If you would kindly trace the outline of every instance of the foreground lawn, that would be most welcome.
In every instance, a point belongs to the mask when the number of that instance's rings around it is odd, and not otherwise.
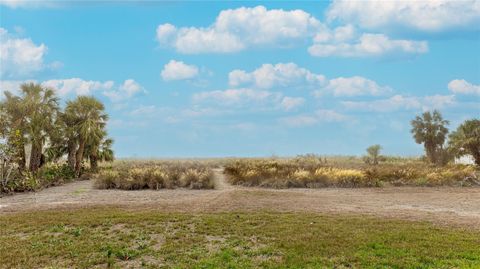
[[[82,209],[80,210],[39,212],[0,216],[0,267],[35,268],[94,267],[109,268],[157,268],[161,267],[190,268],[319,268],[328,267],[347,268],[351,267],[368,268],[480,268],[480,232],[448,228],[435,227],[430,224],[380,219],[368,217],[334,216],[298,213],[258,213],[172,214],[148,211],[135,212],[118,209]]]

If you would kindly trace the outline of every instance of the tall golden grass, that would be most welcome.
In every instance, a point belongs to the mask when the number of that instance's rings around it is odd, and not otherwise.
[[[278,188],[301,187],[311,188],[330,187],[378,187],[387,185],[402,186],[465,186],[480,185],[480,179],[479,172],[473,166],[453,165],[442,167],[431,166],[417,159],[397,159],[378,165],[368,165],[354,159],[350,160],[344,159],[329,160],[324,158],[317,158],[313,156],[304,156],[292,159],[243,159],[233,160],[226,164],[224,172],[231,183],[236,185],[251,186],[258,186]]]
[[[201,189],[211,189],[214,187],[213,182],[213,172],[209,165],[200,162],[190,161],[159,161],[150,160],[146,161],[119,161],[110,166],[102,167],[101,171],[95,176],[95,186],[100,189],[118,189],[129,190],[152,189],[173,189],[178,188]]]

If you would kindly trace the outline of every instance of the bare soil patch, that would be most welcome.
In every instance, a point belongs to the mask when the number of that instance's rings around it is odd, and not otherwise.
[[[438,224],[455,225],[463,225],[473,228],[480,228],[480,188],[470,187],[399,187],[365,188],[285,189],[280,190],[231,186],[227,183],[219,168],[215,173],[215,190],[188,190],[184,189],[168,190],[148,190],[134,191],[112,190],[100,190],[93,188],[93,181],[80,181],[31,193],[21,193],[0,198],[0,214],[37,210],[70,209],[87,207],[112,206],[129,209],[138,209],[157,210],[169,212],[237,212],[262,211],[301,212],[365,214],[384,217],[412,220],[431,221]]]

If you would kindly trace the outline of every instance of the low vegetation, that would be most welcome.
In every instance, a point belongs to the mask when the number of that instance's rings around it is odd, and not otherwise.
[[[440,167],[426,164],[420,160],[409,159],[387,160],[383,163],[372,165],[366,164],[355,158],[351,159],[343,159],[337,158],[333,161],[311,155],[309,156],[301,156],[294,159],[241,159],[232,161],[225,166],[225,173],[230,183],[237,185],[282,188],[296,187],[309,188],[332,187],[378,187],[387,185],[404,186],[467,186],[480,185],[479,172],[473,166],[451,165]]]
[[[480,267],[480,231],[448,227],[437,227],[427,223],[383,219],[365,216],[259,212],[255,213],[203,213],[199,214],[163,213],[156,211],[128,211],[117,209],[80,209],[82,210],[32,212],[0,216],[0,261],[0,268],[476,268]]]
[[[152,189],[156,190],[161,189],[187,188],[192,189],[213,189],[213,172],[209,165],[200,162],[190,161],[116,161],[113,165],[102,168],[100,172],[95,175],[95,186],[100,189],[118,189],[129,190]]]
[[[35,173],[32,173],[27,171],[20,174],[15,170],[11,172],[15,173],[12,176],[13,180],[6,181],[2,186],[2,192],[8,193],[16,191],[16,192],[35,191],[52,186],[56,186],[61,185],[65,183],[73,181],[76,177],[74,172],[68,165],[64,164],[55,164],[51,163],[43,166]]]

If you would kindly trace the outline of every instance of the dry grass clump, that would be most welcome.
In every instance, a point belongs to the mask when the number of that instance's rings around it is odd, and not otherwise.
[[[374,166],[357,163],[350,165],[346,162],[336,163],[325,159],[309,156],[292,159],[245,159],[232,161],[225,166],[225,172],[231,184],[247,186],[257,186],[278,188],[301,187],[311,188],[332,187],[377,187],[386,185],[405,186],[465,186],[480,185],[479,173],[473,166],[452,165],[444,167],[429,166],[419,161],[410,160],[406,161],[390,162]]]
[[[149,161],[147,162],[116,162],[113,166],[104,168],[96,175],[95,182],[95,186],[100,189],[118,189],[129,190],[152,189],[156,190],[161,189],[190,188],[189,189],[213,189],[213,171],[208,167],[195,162],[179,162],[157,161]]]
[[[457,165],[450,165],[443,167],[437,167],[419,163],[417,164],[403,164],[397,165],[387,164],[364,169],[364,173],[369,177],[378,178],[380,181],[389,183],[396,186],[404,186],[408,185],[412,186],[469,186],[480,185],[480,178],[479,173],[473,166]]]

